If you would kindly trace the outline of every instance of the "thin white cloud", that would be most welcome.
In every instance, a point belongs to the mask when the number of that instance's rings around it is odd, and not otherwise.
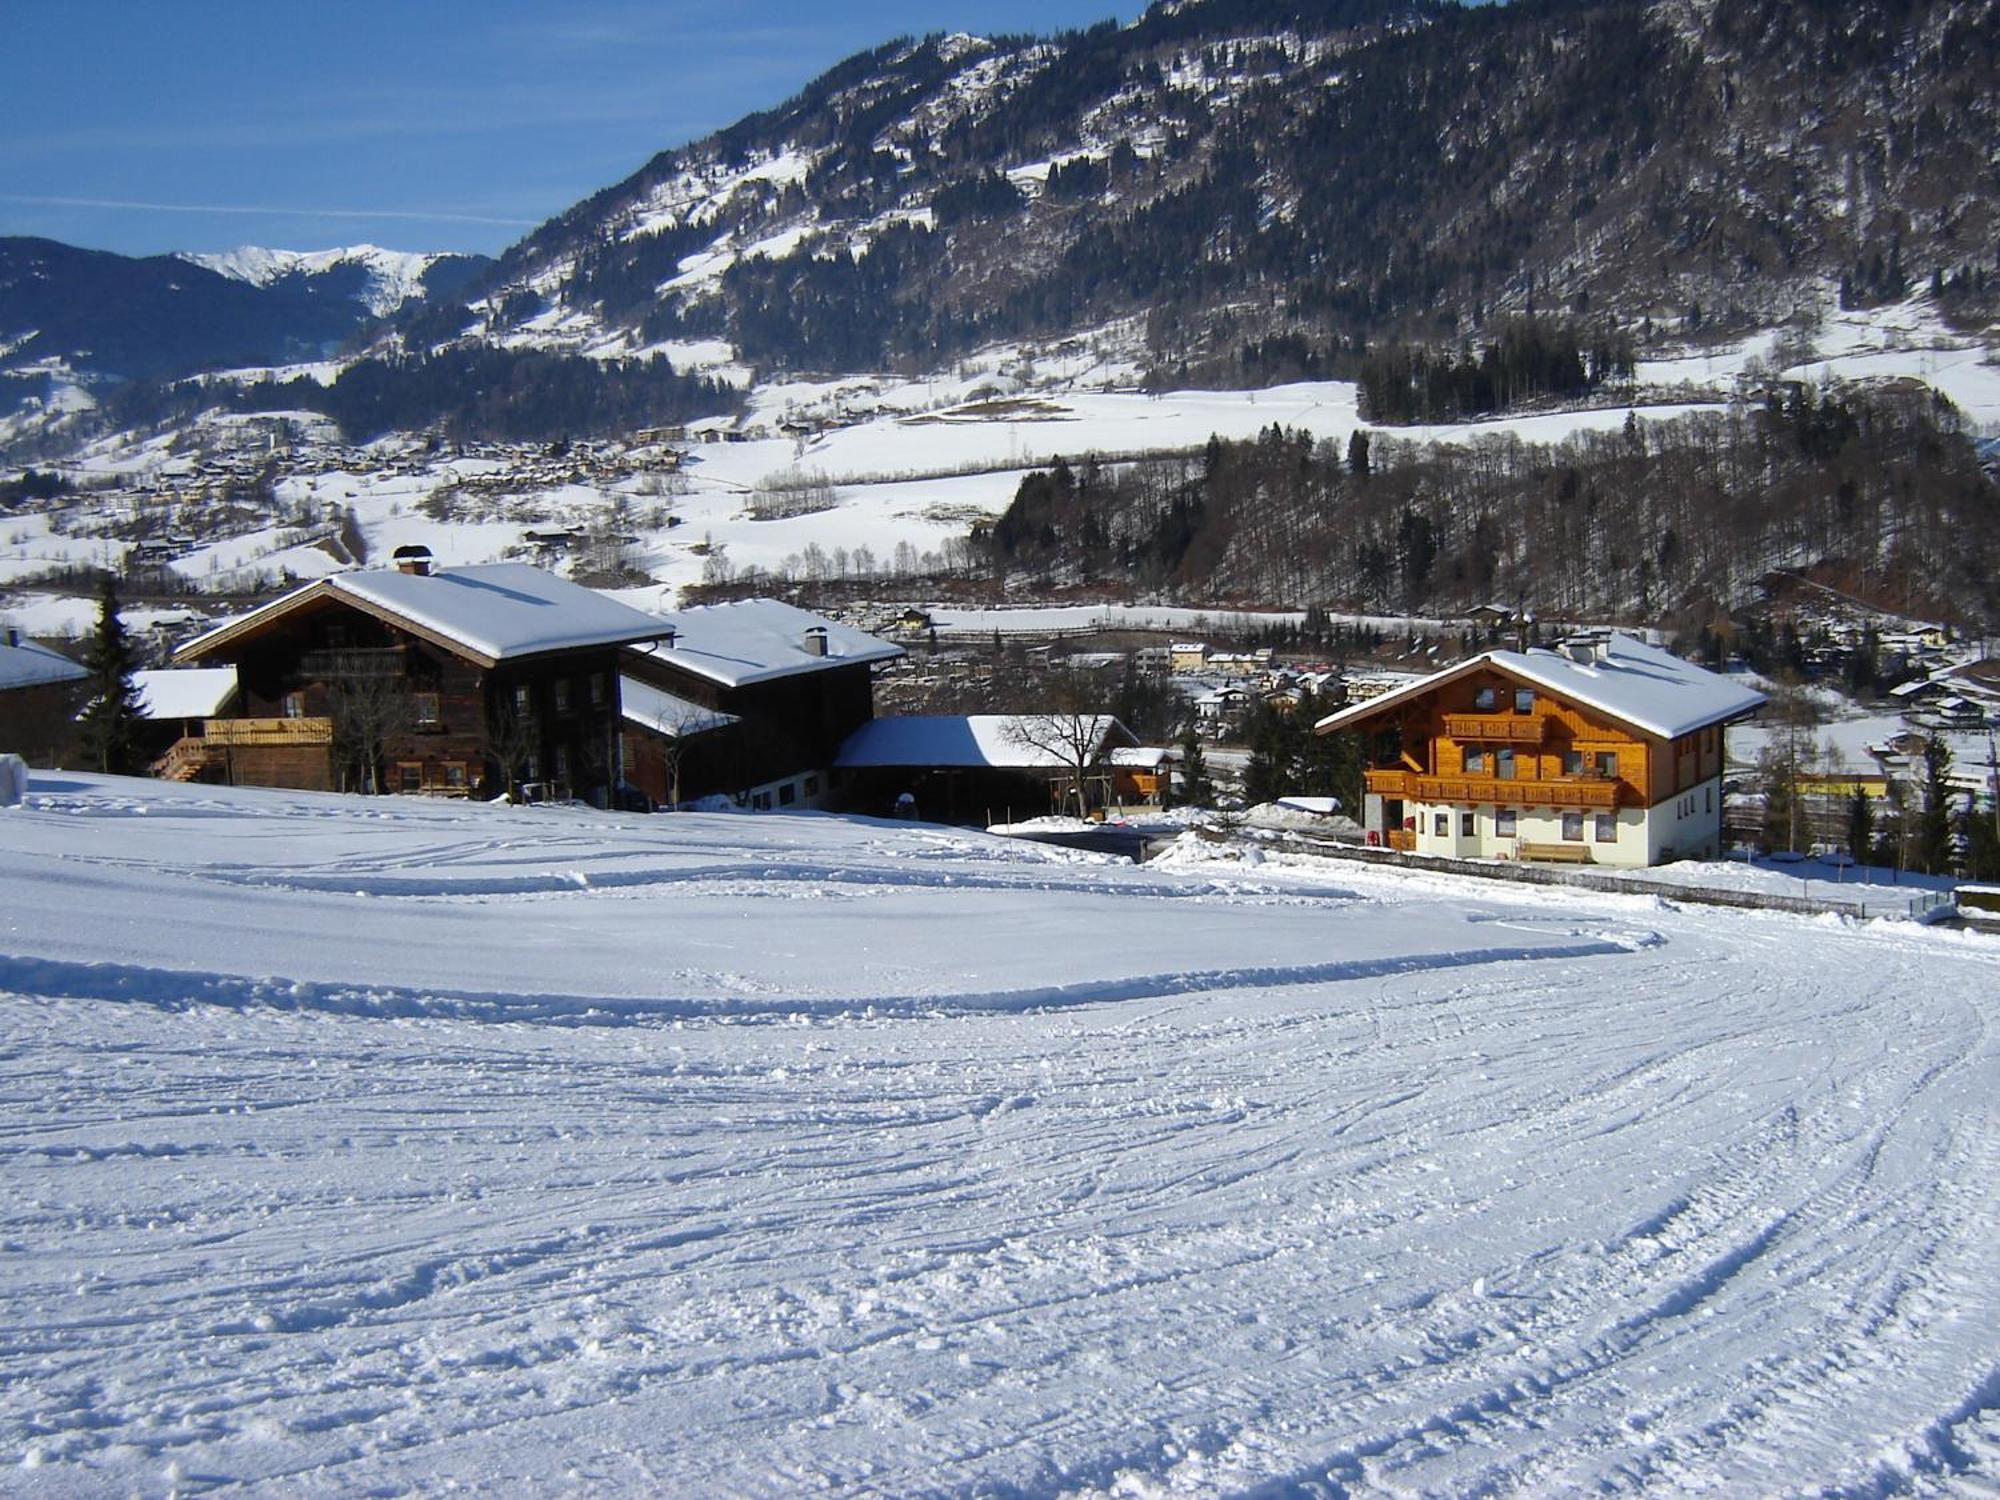
[[[12,194],[0,193],[0,201],[29,205],[152,212],[227,215],[257,215],[298,218],[328,218],[481,224],[512,227],[534,227],[542,221],[536,220],[442,211],[332,208],[306,208],[241,205],[166,203],[118,199]]]

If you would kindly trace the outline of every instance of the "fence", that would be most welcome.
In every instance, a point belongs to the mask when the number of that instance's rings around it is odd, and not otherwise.
[[[1835,914],[1857,918],[1898,916],[1924,922],[1955,906],[1951,891],[1915,890],[1907,893],[1900,912],[1884,901],[1866,902],[1744,891],[1607,875],[1595,872],[1522,863],[1495,863],[1434,856],[1412,857],[1396,851],[1293,836],[1279,836],[1276,846],[1291,851],[1386,866],[1463,875],[1489,880],[1535,885],[1572,887],[1616,894],[1646,894],[1677,902],[1808,915]]]

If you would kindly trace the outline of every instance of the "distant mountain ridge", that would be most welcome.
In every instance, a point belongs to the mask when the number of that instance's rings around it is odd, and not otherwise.
[[[1233,374],[1243,383],[1319,371],[1362,338],[1462,339],[1504,314],[1551,311],[1638,327],[1770,326],[1836,289],[1856,302],[1895,296],[1922,277],[1968,317],[1991,317],[2000,288],[2000,181],[2000,15],[1993,0],[1543,0],[1464,8],[1425,0],[1178,0],[1123,28],[1109,23],[1056,38],[932,37],[850,57],[787,103],[653,161],[530,235],[485,280],[474,336],[623,350],[722,338],[760,369],[839,371],[937,365],[985,341],[1057,338],[1126,323],[1156,366]]]
[[[221,257],[177,255],[130,257],[31,238],[0,238],[0,370],[46,370],[57,365],[93,377],[126,380],[167,380],[214,368],[269,365],[327,357],[385,312],[430,295],[456,293],[492,263],[483,257],[456,255],[407,256],[370,247],[315,253],[243,250]]]
[[[401,252],[366,244],[322,251],[297,251],[246,246],[224,253],[181,253],[181,258],[254,286],[267,287],[295,280],[309,284],[330,277],[351,284],[357,271],[362,275],[359,290],[349,294],[374,317],[388,316],[409,301],[435,295],[453,295],[493,262],[488,257],[449,253]]]

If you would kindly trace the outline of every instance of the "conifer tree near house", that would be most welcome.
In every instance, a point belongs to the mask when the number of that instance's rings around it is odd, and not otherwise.
[[[120,619],[115,582],[108,573],[99,581],[99,621],[84,663],[89,673],[92,697],[79,718],[82,743],[88,760],[104,773],[126,774],[133,770],[139,747],[140,695],[132,676],[137,659]]]
[[[1950,874],[1952,859],[1949,776],[1952,764],[1951,750],[1944,740],[1934,736],[1926,744],[1924,754],[1924,802],[1918,825],[1918,860],[1922,869],[1933,874]]]
[[[1179,743],[1181,763],[1182,801],[1191,807],[1207,807],[1214,801],[1214,787],[1208,773],[1200,739],[1194,727],[1190,723],[1184,730]]]

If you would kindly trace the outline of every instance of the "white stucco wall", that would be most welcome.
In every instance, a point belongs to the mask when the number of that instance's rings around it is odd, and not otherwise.
[[[1699,857],[1719,849],[1721,791],[1718,777],[1650,809],[1621,808],[1614,811],[1616,839],[1605,843],[1597,839],[1596,811],[1584,812],[1582,845],[1597,864],[1640,867],[1662,862],[1664,858]],[[1499,806],[1485,803],[1473,807],[1473,834],[1461,835],[1463,805],[1405,802],[1405,813],[1416,817],[1416,851],[1434,856],[1476,858],[1518,858],[1520,844],[1564,844],[1561,810],[1549,808],[1518,809],[1515,835],[1503,838],[1497,832]],[[1436,815],[1447,814],[1446,833],[1436,833]]]

